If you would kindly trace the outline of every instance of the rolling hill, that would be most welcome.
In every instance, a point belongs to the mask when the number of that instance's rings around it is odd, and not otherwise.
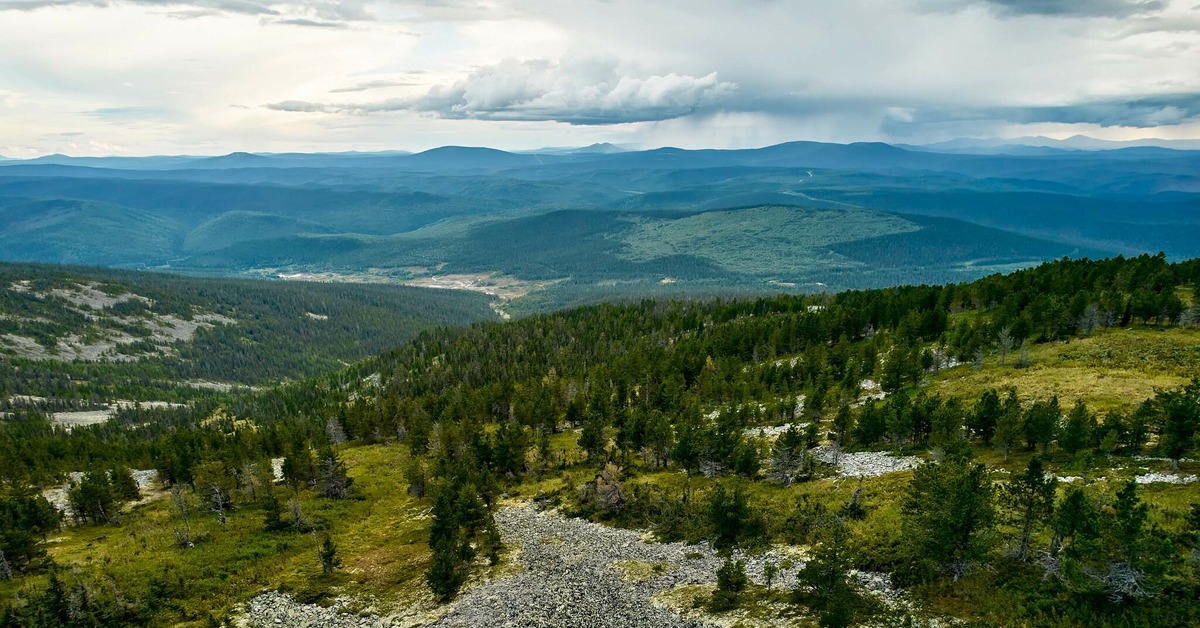
[[[0,257],[9,260],[91,264],[252,277],[313,273],[349,281],[365,273],[395,283],[499,281],[526,286],[514,307],[527,311],[587,302],[606,297],[860,288],[895,284],[965,280],[1065,256],[1099,256],[1165,251],[1173,260],[1200,254],[1200,152],[1148,147],[1087,151],[1042,147],[1035,151],[977,154],[865,143],[844,145],[796,142],[749,150],[593,150],[510,153],[487,148],[445,147],[420,153],[268,154],[237,153],[220,157],[88,158],[53,157],[0,164]]]

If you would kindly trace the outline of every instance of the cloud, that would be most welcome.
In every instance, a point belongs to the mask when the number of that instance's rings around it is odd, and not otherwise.
[[[285,112],[302,113],[330,113],[339,111],[338,109],[328,105],[303,101],[291,100],[265,105],[268,109]]]
[[[1180,125],[1200,119],[1200,94],[1193,93],[1146,97],[1133,99],[1110,99],[1059,106],[1023,108],[1001,112],[1004,119],[1019,123],[1041,123],[1092,124],[1104,127],[1117,126],[1143,128]]]
[[[334,89],[330,90],[330,93],[349,93],[367,91],[386,88],[397,87],[410,87],[423,85],[422,83],[407,81],[378,80],[360,83],[352,86]]]
[[[1002,14],[1015,15],[1067,16],[1080,17],[1107,17],[1118,18],[1159,12],[1166,8],[1167,4],[1166,0],[985,0]]]
[[[167,114],[164,110],[154,107],[106,107],[89,110],[82,113],[85,115],[92,117],[108,119],[144,119],[144,118],[161,116]]]
[[[1200,0],[896,0],[654,0],[68,0],[0,0],[0,75],[11,94],[0,93],[0,135],[7,144],[67,150],[57,132],[73,130],[149,153],[419,148],[464,143],[514,148],[606,141],[722,146],[760,145],[795,139],[931,141],[954,135],[1009,135],[1073,124],[1118,134],[1200,134],[1194,94],[1200,93]]]
[[[157,8],[168,7],[178,9],[170,15],[185,18],[225,13],[232,14],[272,16],[297,16],[282,23],[306,26],[329,26],[331,22],[347,22],[373,20],[373,16],[367,9],[368,0],[0,0],[0,11],[30,11],[54,7],[90,7],[141,6]]]
[[[906,110],[904,116],[893,116],[884,123],[885,131],[894,136],[919,135],[922,129],[938,127],[970,129],[999,128],[1008,125],[1088,125],[1100,128],[1111,128],[1158,129],[1200,123],[1200,93],[1186,93],[1123,99],[1119,98],[1097,99],[1052,106],[1020,106],[961,108],[955,109],[933,106],[915,110]]]
[[[1089,18],[1101,17],[1119,18],[1158,13],[1167,8],[1168,4],[1167,0],[920,0],[919,6],[931,11],[957,11],[972,6],[985,6],[998,15],[1006,17],[1035,16]]]
[[[1112,18],[1120,18],[1163,11],[1166,6],[1166,0],[985,0],[1000,13],[1015,16],[1107,17]]]
[[[291,19],[267,21],[271,24],[287,25],[318,28],[346,28],[346,24],[339,22],[328,22],[297,18]]]
[[[544,60],[522,61],[507,59],[498,64],[481,68],[448,86],[435,86],[422,96],[356,104],[325,104],[302,101],[285,101],[266,105],[270,109],[281,111],[366,114],[390,111],[413,111],[432,114],[442,118],[500,121],[548,121],[579,125],[600,125],[664,120],[686,116],[728,102],[737,89],[737,84],[720,80],[714,71],[700,77],[674,73],[644,76],[627,75],[614,61],[578,60],[562,64]]]

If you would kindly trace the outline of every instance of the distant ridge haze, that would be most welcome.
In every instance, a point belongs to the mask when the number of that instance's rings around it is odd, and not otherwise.
[[[234,153],[218,156],[75,158],[56,155],[33,160],[0,162],[0,259],[102,265],[250,277],[300,276],[349,281],[427,282],[447,275],[455,285],[521,295],[525,312],[621,297],[730,294],[855,288],[966,280],[1062,257],[1099,257],[1164,252],[1173,259],[1200,256],[1200,152],[1148,146],[1087,150],[1066,146],[1011,145],[971,148],[967,141],[938,148],[862,143],[791,142],[753,149],[622,149],[614,144],[515,153],[486,147],[446,146],[417,153]]]
[[[399,164],[390,158],[410,157],[409,163],[443,167],[458,159],[473,168],[536,163],[530,156],[584,160],[597,157],[631,154],[671,154],[676,152],[703,155],[708,153],[777,155],[786,159],[826,151],[841,151],[848,156],[856,152],[879,151],[875,157],[892,148],[895,155],[901,151],[977,155],[1013,154],[1032,156],[1068,152],[1098,152],[1132,148],[1154,148],[1177,151],[1200,151],[1200,140],[1143,139],[1124,141],[1112,141],[1077,135],[1062,140],[1040,136],[1005,139],[989,138],[961,138],[925,144],[871,142],[831,143],[798,140],[749,149],[685,149],[669,146],[647,149],[609,143],[599,143],[578,147],[548,147],[539,149],[508,151],[489,147],[448,145],[417,152],[401,150],[321,152],[288,152],[284,153],[239,151],[218,155],[93,156],[79,157],[57,153],[26,159],[0,156],[5,165],[34,164],[85,166],[102,168],[155,170],[162,169],[330,167],[343,164],[358,167],[395,167]],[[523,156],[504,163],[505,156]]]

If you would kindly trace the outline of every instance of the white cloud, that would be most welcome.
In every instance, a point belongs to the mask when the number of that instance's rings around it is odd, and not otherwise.
[[[177,0],[0,0],[0,76],[11,95],[0,95],[0,134],[7,144],[65,151],[64,132],[83,133],[74,150],[116,145],[134,153],[423,148],[445,143],[521,148],[601,141],[692,144],[699,138],[716,146],[764,144],[795,139],[920,141],[955,134],[1003,134],[1035,124],[1137,128],[1155,136],[1195,129],[1200,81],[1200,26],[1191,0],[1158,3],[1118,0],[1089,4],[1011,0],[808,0],[604,0]]]
[[[519,121],[553,121],[579,125],[614,124],[660,120],[682,117],[728,100],[736,91],[736,84],[719,80],[715,72],[700,76],[674,74],[641,76],[619,67],[615,61],[578,60],[565,63],[557,63],[541,59],[522,61],[509,58],[496,65],[480,68],[450,85],[434,87],[421,96],[364,103],[318,103],[291,100],[267,105],[272,109],[281,111],[365,114],[392,111],[414,111],[428,113],[444,118]]]

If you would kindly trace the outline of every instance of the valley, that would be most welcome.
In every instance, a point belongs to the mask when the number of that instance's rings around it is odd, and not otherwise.
[[[526,314],[605,300],[665,296],[835,291],[902,284],[966,281],[1067,256],[1092,258],[1164,251],[1174,260],[1200,254],[1195,174],[1200,168],[1195,152],[1152,149],[1097,151],[1046,150],[1036,155],[962,155],[875,144],[843,145],[796,142],[758,149],[723,151],[660,150],[521,154],[477,148],[446,147],[411,155],[252,155],[237,159],[12,160],[0,163],[0,258],[13,261],[46,261],[234,277],[288,276],[329,280],[427,284],[429,275],[498,277],[523,286],[502,309],[507,313]]]

